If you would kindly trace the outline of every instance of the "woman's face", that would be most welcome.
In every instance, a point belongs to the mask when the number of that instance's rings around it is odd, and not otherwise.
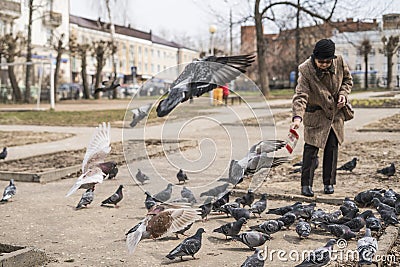
[[[333,60],[331,59],[325,60],[327,59],[321,60],[323,59],[315,59],[315,64],[316,62],[317,67],[324,70],[330,67],[332,63]]]

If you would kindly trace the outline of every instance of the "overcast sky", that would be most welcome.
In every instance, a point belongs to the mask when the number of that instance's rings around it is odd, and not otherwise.
[[[157,34],[172,40],[172,36],[180,35],[193,36],[198,39],[203,39],[206,43],[209,35],[209,26],[213,24],[218,26],[216,31],[220,35],[227,35],[228,31],[229,10],[232,9],[233,17],[235,21],[252,11],[253,7],[248,0],[110,0],[113,5],[118,5],[121,7],[113,13],[113,19],[117,23],[126,25],[130,23],[132,27],[148,32],[150,30]],[[339,0],[335,17],[343,19],[347,17],[352,17],[360,19],[369,19],[376,18],[380,21],[382,14],[393,13],[400,13],[400,0]],[[100,16],[106,18],[105,0],[70,0],[71,6],[71,14],[92,19],[96,19]],[[357,3],[357,8],[347,11],[344,10],[349,7],[349,2],[352,4]],[[277,31],[277,29],[270,21],[267,28],[270,31]],[[220,18],[212,14],[221,14]]]

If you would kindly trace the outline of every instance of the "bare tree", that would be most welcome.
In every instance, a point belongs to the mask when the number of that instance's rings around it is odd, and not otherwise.
[[[32,62],[32,25],[33,17],[32,19],[34,7],[33,6],[33,0],[29,0],[28,5],[28,11],[29,9],[28,16],[28,22],[27,27],[28,25],[27,43],[27,47],[26,62],[28,63]],[[27,64],[26,68],[25,91],[24,103],[29,103],[30,101],[30,89],[31,69],[31,65]]]
[[[329,21],[333,15],[337,2],[337,0],[330,1],[332,0],[317,1],[312,5],[309,1],[303,5],[300,4],[300,2],[294,3],[287,1],[283,1],[273,2],[269,1],[269,3],[261,9],[260,0],[255,0],[254,17],[256,31],[257,57],[259,80],[258,82],[264,96],[269,97],[269,80],[265,58],[267,50],[267,44],[264,37],[263,28],[263,20],[266,19],[273,21],[277,20],[276,19],[273,10],[274,7],[282,6],[287,7],[292,7],[297,9],[316,19],[319,19],[325,21]],[[329,4],[329,2],[333,2],[332,7],[329,14],[325,16],[320,13],[321,8]]]
[[[53,46],[57,53],[56,60],[56,65],[54,73],[54,94],[55,96],[57,91],[58,85],[58,83],[60,68],[62,58],[62,54],[66,51],[66,48],[63,40],[65,36],[63,32],[58,39],[57,44]]]
[[[386,84],[387,89],[391,89],[392,78],[393,60],[393,56],[397,51],[399,48],[400,44],[399,40],[400,36],[389,36],[389,39],[385,36],[383,36],[381,40],[383,44],[383,51],[381,51],[387,58],[387,86]]]
[[[364,79],[365,89],[368,89],[368,56],[369,54],[372,50],[372,46],[369,39],[364,39],[361,43],[360,48],[359,46],[360,54],[364,56],[365,70]]]
[[[110,25],[111,44],[113,48],[115,46],[115,29],[112,18],[111,14],[110,1],[111,0],[105,0],[108,17]],[[114,78],[115,81],[117,77],[117,68],[115,58],[116,48],[115,50],[113,49],[113,53],[111,54],[112,58],[112,67]],[[117,88],[115,88],[113,92],[113,99],[116,99],[117,97]]]
[[[93,42],[92,50],[93,48],[92,54],[96,59],[96,66],[95,83],[94,88],[98,88],[100,84],[101,76],[104,65],[105,67],[106,60],[111,54],[115,53],[116,47],[112,45],[112,42],[108,41],[101,40],[99,41]],[[99,97],[99,92],[95,94],[95,98],[98,99]]]
[[[1,37],[0,38],[0,54],[5,57],[7,63],[15,63],[15,58],[21,56],[21,52],[25,45],[25,40],[20,32],[14,37],[12,33],[8,33]],[[22,102],[23,98],[21,91],[18,85],[17,79],[14,70],[14,65],[8,65],[8,72],[10,81],[13,91],[13,97],[14,101],[19,103]]]
[[[69,40],[69,51],[72,57],[76,55],[80,57],[81,61],[81,74],[83,89],[83,96],[85,99],[89,99],[91,94],[87,79],[87,53],[90,47],[89,44],[78,44],[76,35],[71,34]]]

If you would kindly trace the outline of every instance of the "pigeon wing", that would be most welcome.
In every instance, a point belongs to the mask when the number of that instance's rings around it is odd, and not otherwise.
[[[143,235],[146,231],[147,224],[151,216],[147,216],[146,218],[142,220],[139,226],[136,230],[137,231],[130,232],[127,234],[126,243],[128,249],[128,253],[133,254],[137,246]]]
[[[98,126],[90,141],[86,151],[82,165],[82,172],[85,173],[88,169],[97,164],[103,162],[105,158],[109,153],[111,149],[110,142],[110,123],[107,124],[104,122]]]
[[[84,184],[93,184],[102,183],[103,181],[104,174],[100,168],[96,167],[95,167],[83,174],[79,177],[78,178],[76,182],[71,188],[67,194],[66,197],[70,196],[71,195],[75,192]]]

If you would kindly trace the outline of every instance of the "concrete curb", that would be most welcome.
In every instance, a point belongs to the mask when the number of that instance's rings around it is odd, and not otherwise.
[[[38,249],[33,247],[26,247],[16,246],[5,244],[0,244],[0,266],[4,267],[25,266],[27,267],[32,266],[42,266],[48,259],[44,251]]]

